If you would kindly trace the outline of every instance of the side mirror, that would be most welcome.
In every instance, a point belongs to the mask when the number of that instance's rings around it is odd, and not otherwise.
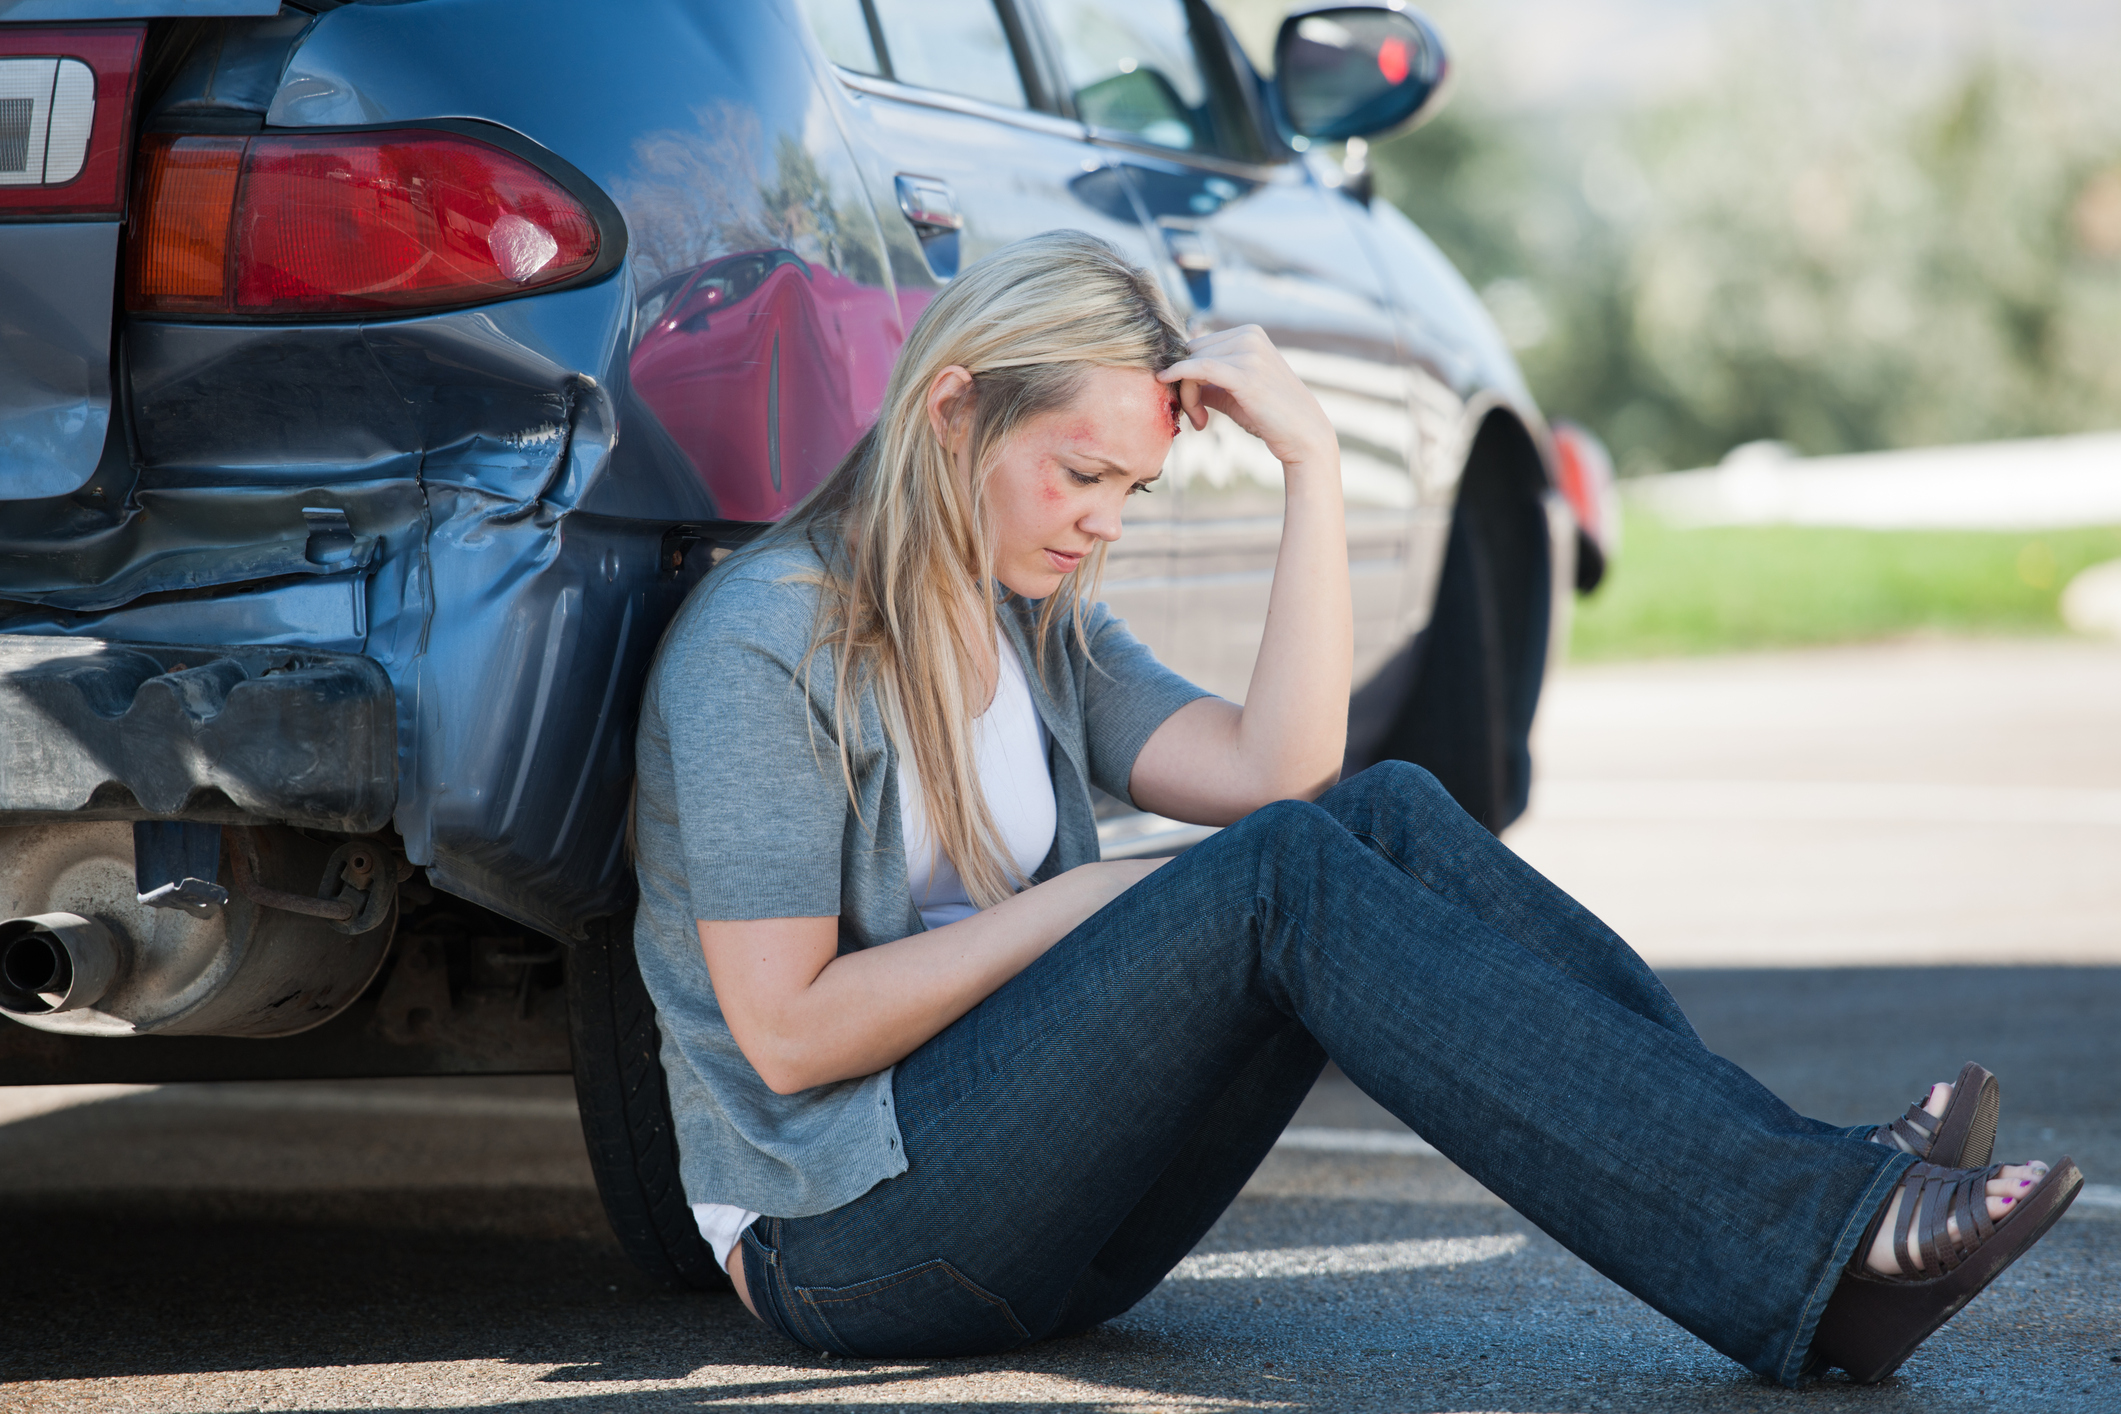
[[[1332,6],[1295,13],[1284,19],[1276,43],[1276,85],[1284,118],[1292,132],[1318,142],[1375,136],[1412,121],[1437,103],[1448,72],[1448,62],[1440,37],[1426,19],[1397,0],[1380,0],[1373,4]]]

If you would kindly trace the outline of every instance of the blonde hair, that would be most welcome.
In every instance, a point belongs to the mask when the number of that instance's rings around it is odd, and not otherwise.
[[[858,742],[860,692],[875,688],[888,735],[914,763],[934,835],[977,906],[993,906],[1025,882],[1004,848],[978,780],[973,723],[985,707],[978,667],[987,650],[964,636],[994,622],[998,606],[985,489],[998,450],[1027,420],[1071,401],[1092,367],[1166,369],[1186,356],[1186,337],[1154,279],[1094,236],[1061,230],[1017,242],[967,268],[928,305],[897,358],[878,419],[826,481],[789,513],[758,548],[800,537],[811,542],[824,566],[811,654],[830,647],[837,655],[834,709],[841,771],[853,798],[852,752]],[[928,393],[943,370],[956,364],[971,373],[970,485],[963,484],[927,413]],[[1045,671],[1043,645],[1062,612],[1081,639],[1083,603],[1094,593],[1104,563],[1101,543],[1041,606],[1037,671]],[[984,607],[983,616],[968,624],[961,610],[968,601]]]

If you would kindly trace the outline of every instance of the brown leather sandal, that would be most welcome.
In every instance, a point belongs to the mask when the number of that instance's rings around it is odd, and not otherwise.
[[[1936,1166],[1958,1169],[1986,1167],[1992,1159],[2000,1109],[2000,1088],[1994,1075],[1971,1061],[1962,1068],[1943,1115],[1933,1116],[1924,1108],[1927,1095],[1911,1103],[1904,1115],[1887,1125],[1879,1125],[1870,1135],[1871,1141],[1896,1147]]]
[[[1873,1383],[1888,1377],[1923,1342],[2037,1241],[2063,1215],[2083,1185],[2082,1174],[2065,1156],[1998,1221],[1989,1218],[1984,1186],[2003,1168],[1949,1169],[1919,1161],[1906,1170],[1899,1190],[1903,1195],[1892,1244],[1897,1272],[1887,1276],[1870,1271],[1864,1262],[1892,1205],[1889,1198],[1870,1222],[1816,1329],[1807,1370],[1840,1367],[1857,1383]],[[1919,1220],[1918,1267],[1907,1272],[1908,1238]],[[1956,1216],[1958,1236],[1947,1225]]]

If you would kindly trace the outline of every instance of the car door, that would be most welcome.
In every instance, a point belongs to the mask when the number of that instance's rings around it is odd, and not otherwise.
[[[1403,641],[1410,519],[1416,495],[1409,462],[1410,422],[1390,301],[1341,209],[1350,203],[1264,132],[1246,90],[1249,77],[1215,16],[1196,0],[1038,0],[1065,97],[1136,201],[1193,327],[1203,332],[1249,324],[1262,326],[1319,398],[1339,434],[1348,511],[1358,686],[1379,671]],[[1181,526],[1175,542],[1173,666],[1232,700],[1242,700],[1260,641],[1282,520],[1281,468],[1259,443],[1218,417],[1207,435],[1182,436],[1172,463]]]
[[[890,193],[926,267],[899,281],[908,327],[938,287],[985,254],[1026,236],[1069,227],[1097,235],[1145,266],[1153,259],[1148,234],[1130,204],[1101,199],[1112,177],[1081,124],[1052,112],[1051,87],[1019,14],[1004,0],[804,0],[804,11],[842,86],[844,119],[873,187]],[[1123,538],[1108,550],[1100,596],[1160,655],[1171,650],[1169,588],[1173,496],[1152,493],[1128,498]]]

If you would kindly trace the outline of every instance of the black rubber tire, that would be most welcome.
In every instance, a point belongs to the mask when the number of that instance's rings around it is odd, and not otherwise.
[[[576,1094],[589,1157],[608,1220],[626,1254],[650,1276],[673,1286],[730,1292],[732,1285],[699,1233],[683,1190],[654,1009],[640,977],[632,941],[632,919],[630,913],[592,925],[589,938],[569,950],[568,989]]]
[[[1498,834],[1525,811],[1531,780],[1529,733],[1543,679],[1552,611],[1552,548],[1537,481],[1475,456],[1454,513],[1433,614],[1417,643],[1414,684],[1385,740],[1383,756],[1412,761],[1430,770],[1469,814]]]
[[[1575,533],[1576,550],[1575,589],[1580,596],[1594,593],[1603,582],[1609,566],[1606,552],[1591,535],[1579,526]]]

